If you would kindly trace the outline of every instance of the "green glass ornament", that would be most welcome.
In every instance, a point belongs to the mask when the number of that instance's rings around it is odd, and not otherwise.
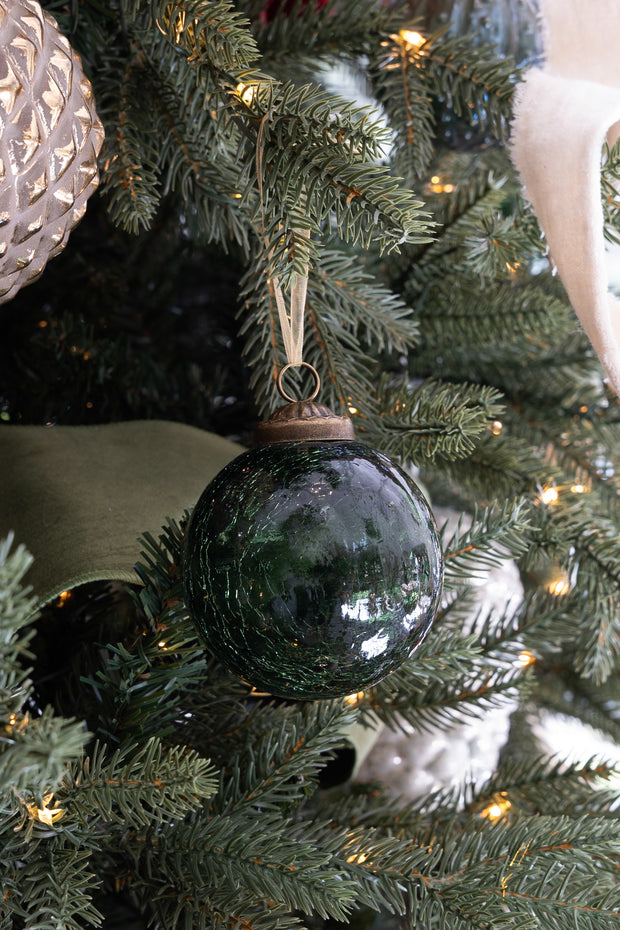
[[[434,520],[424,497],[412,480],[385,456],[343,435],[344,418],[336,417],[327,408],[305,402],[289,404],[258,429],[259,445],[231,461],[204,490],[193,512],[185,537],[184,582],[187,604],[207,647],[223,664],[259,690],[290,699],[320,699],[347,695],[373,685],[403,663],[422,642],[434,619],[441,595],[443,561]],[[345,435],[352,437],[352,429],[344,425]]]

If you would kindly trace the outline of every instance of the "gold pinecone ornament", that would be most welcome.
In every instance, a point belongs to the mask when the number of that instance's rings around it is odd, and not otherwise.
[[[59,30],[54,18],[42,10],[36,0],[0,0],[0,304],[9,301],[20,288],[36,279],[42,272],[47,261],[63,249],[71,231],[84,214],[88,198],[98,185],[97,157],[103,141],[103,127],[96,113],[91,84],[84,75],[79,57]]]

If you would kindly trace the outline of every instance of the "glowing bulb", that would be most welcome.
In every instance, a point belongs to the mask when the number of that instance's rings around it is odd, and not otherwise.
[[[588,489],[587,487],[581,484],[576,484],[571,487],[571,492],[577,494],[585,493],[589,490]]]
[[[547,504],[558,503],[559,495],[556,489],[552,487],[544,488],[540,496],[543,503]]]
[[[71,596],[71,591],[62,591],[58,596],[58,606],[62,606]]]
[[[521,667],[525,668],[532,664],[536,661],[535,656],[531,653],[527,651],[522,651],[519,655],[516,664]]]
[[[166,643],[164,640],[160,640],[158,643],[158,647],[163,649],[166,648]]]
[[[455,185],[448,183],[443,186],[443,192],[448,193],[452,193],[455,189]]]
[[[561,577],[550,582],[544,587],[548,592],[555,596],[561,596],[567,593],[570,589],[570,583],[566,577]]]
[[[356,693],[348,695],[344,699],[344,703],[347,705],[355,705],[359,703],[365,696],[365,692],[363,690]]]
[[[240,81],[236,88],[236,92],[247,105],[252,105],[256,91],[256,86],[247,85]]]
[[[42,809],[37,809],[37,818],[40,822],[50,826],[63,817],[65,812],[62,808],[54,809],[44,808]]]
[[[358,409],[357,408],[353,406],[349,406],[348,409],[351,414],[356,414],[358,413]]]
[[[498,420],[494,420],[491,424],[490,428],[493,435],[499,435],[503,428],[502,422]]]
[[[440,182],[440,177],[436,175],[433,175],[430,180],[432,184],[439,184]]]
[[[65,813],[64,809],[60,808],[50,808],[49,806],[53,799],[53,793],[51,792],[43,796],[43,807],[39,808],[34,802],[26,803],[27,810],[32,819],[49,826],[51,826],[63,817]]]
[[[399,33],[401,39],[410,47],[417,50],[425,44],[426,40],[419,32],[407,30],[401,30]]]
[[[505,798],[499,798],[481,812],[481,816],[486,818],[493,822],[499,820],[510,808],[512,806],[509,800]]]

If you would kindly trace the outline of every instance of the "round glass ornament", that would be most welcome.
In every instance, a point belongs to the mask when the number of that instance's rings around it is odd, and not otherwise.
[[[206,488],[195,507],[186,532],[183,577],[187,604],[208,649],[227,667],[256,688],[278,697],[307,700],[344,696],[375,684],[403,663],[423,641],[436,614],[442,588],[443,560],[434,520],[423,495],[410,478],[385,456],[349,438],[321,438],[321,434],[343,434],[334,421],[351,421],[333,415],[327,408],[305,402],[286,405],[258,429],[259,439],[267,442],[242,454],[226,466]],[[292,434],[312,437],[289,439],[291,418],[298,424]]]

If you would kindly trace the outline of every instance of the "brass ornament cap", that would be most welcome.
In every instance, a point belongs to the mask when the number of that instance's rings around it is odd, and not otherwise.
[[[254,432],[254,441],[257,446],[273,443],[309,440],[319,441],[330,440],[350,441],[356,439],[352,420],[346,416],[338,416],[326,406],[309,400],[302,400],[289,403],[279,408],[266,420],[256,425]]]

